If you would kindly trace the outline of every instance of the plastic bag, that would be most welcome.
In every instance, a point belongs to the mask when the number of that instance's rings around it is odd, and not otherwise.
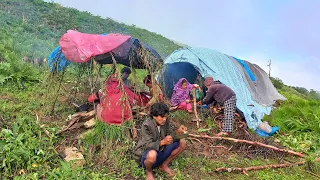
[[[203,99],[204,97],[204,96],[203,92],[200,92],[197,88],[195,91],[196,96],[196,100],[199,101]]]

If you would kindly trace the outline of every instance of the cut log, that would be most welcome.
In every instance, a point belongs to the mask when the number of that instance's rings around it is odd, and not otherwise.
[[[213,137],[206,135],[201,135],[189,134],[190,137],[201,138],[213,139],[222,140],[226,140],[238,143],[244,143],[259,146],[263,147],[277,151],[286,153],[290,154],[303,158],[305,157],[305,155],[299,152],[297,152],[290,150],[278,148],[274,146],[268,145],[265,144],[260,142],[254,141],[243,140],[239,139],[224,137]]]
[[[94,118],[90,119],[90,120],[85,122],[84,125],[85,128],[90,129],[88,128],[92,128],[96,125],[96,121],[95,118]]]
[[[94,117],[96,113],[94,110],[93,111],[87,112],[80,112],[75,114],[71,116],[71,119],[70,119],[68,124],[67,127],[57,132],[58,135],[70,129],[75,129],[79,127],[73,128],[71,128],[73,125],[79,122],[83,122],[86,121]],[[82,127],[82,126],[83,125],[79,126]],[[81,123],[83,124],[85,123]]]

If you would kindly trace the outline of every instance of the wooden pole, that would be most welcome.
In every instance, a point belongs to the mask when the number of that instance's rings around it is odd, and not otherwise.
[[[268,63],[270,64],[266,65],[269,67],[269,75],[268,73],[270,79],[271,75],[270,72],[271,74],[271,58]]]
[[[196,89],[192,90],[193,96],[193,98],[194,112],[197,123],[197,128],[201,127],[200,126],[200,120],[198,116],[196,102],[196,92],[195,94],[196,90],[194,90]]]

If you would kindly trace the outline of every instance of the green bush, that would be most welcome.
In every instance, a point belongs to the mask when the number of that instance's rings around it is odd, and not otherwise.
[[[0,133],[0,163],[1,161],[0,171],[2,172],[2,176],[10,178],[18,174],[19,171],[23,171],[29,173],[47,169],[52,165],[57,163],[58,157],[54,152],[55,152],[53,144],[55,139],[51,139],[46,136],[38,125],[36,124],[34,119],[21,118],[17,118],[16,122],[12,123],[12,129],[2,129]]]

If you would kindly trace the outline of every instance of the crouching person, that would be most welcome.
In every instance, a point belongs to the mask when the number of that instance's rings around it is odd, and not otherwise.
[[[169,114],[169,109],[167,105],[163,103],[156,103],[151,106],[150,111],[150,118],[144,121],[141,128],[141,135],[134,153],[135,158],[143,168],[145,168],[147,179],[150,180],[154,179],[153,174],[153,169],[159,167],[160,170],[167,172],[170,176],[174,176],[175,172],[168,167],[168,164],[180,154],[183,152],[186,147],[186,143],[184,139],[178,139],[176,134],[183,134],[187,130],[185,126],[180,126],[177,130],[169,121],[167,118],[168,112]]]

